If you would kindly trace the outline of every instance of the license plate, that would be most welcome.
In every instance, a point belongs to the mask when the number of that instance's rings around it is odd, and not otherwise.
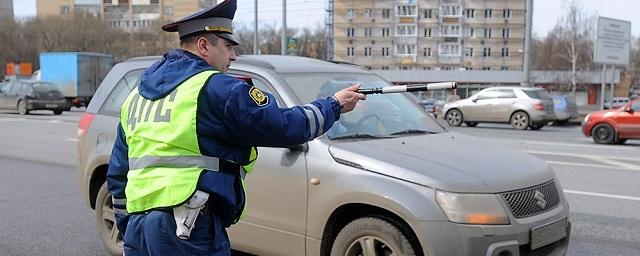
[[[46,104],[44,105],[48,108],[55,108],[59,106],[56,104]]]
[[[566,217],[555,222],[532,228],[531,233],[531,240],[530,245],[532,251],[536,249],[552,243],[561,239],[567,236],[567,228],[568,222]]]

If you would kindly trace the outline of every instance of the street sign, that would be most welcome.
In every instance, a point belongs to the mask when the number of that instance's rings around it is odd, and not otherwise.
[[[627,65],[629,64],[631,29],[631,22],[627,21],[608,18],[603,17],[599,17],[598,21],[596,41],[594,49],[594,62],[600,64]]]
[[[298,55],[298,39],[293,37],[287,37],[287,55]]]

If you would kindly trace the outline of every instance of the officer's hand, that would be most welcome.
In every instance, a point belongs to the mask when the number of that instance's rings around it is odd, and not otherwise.
[[[351,86],[341,90],[335,93],[334,96],[337,100],[341,107],[341,113],[345,113],[350,111],[354,109],[358,100],[365,100],[367,95],[357,92],[361,85],[359,84],[355,84]]]

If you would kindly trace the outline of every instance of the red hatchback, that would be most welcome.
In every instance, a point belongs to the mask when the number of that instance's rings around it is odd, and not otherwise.
[[[615,143],[622,144],[628,139],[640,139],[640,99],[635,99],[619,108],[615,109],[601,111],[592,113],[586,116],[582,125],[582,131],[584,135],[588,137],[591,136],[596,143],[601,144],[610,144]]]

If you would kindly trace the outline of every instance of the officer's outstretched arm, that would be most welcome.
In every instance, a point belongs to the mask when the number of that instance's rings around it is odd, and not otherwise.
[[[230,141],[244,145],[279,147],[301,144],[321,135],[328,130],[339,117],[341,110],[340,104],[337,100],[338,96],[319,99],[307,104],[290,108],[279,108],[273,95],[269,94],[238,80],[237,84],[232,87],[226,100],[223,118],[223,122],[229,130],[232,137]],[[340,98],[345,103],[350,102],[349,98],[353,96],[349,93]]]

